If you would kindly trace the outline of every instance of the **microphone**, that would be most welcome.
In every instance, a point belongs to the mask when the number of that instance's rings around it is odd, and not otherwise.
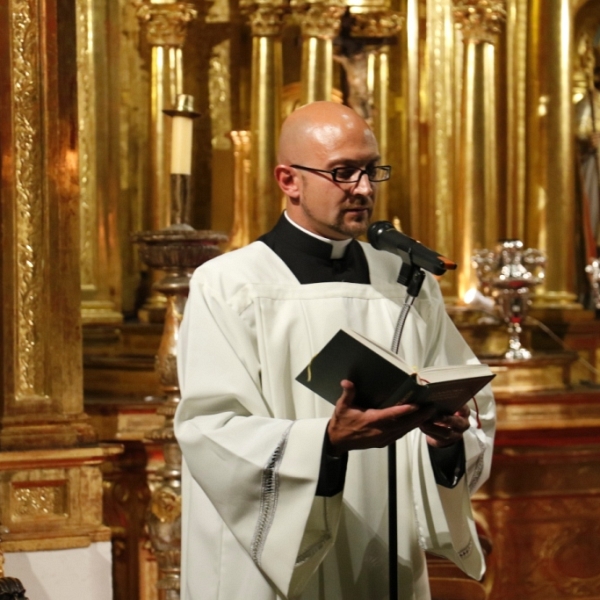
[[[378,221],[371,224],[367,234],[368,240],[374,248],[395,254],[401,257],[405,265],[413,265],[435,275],[442,275],[448,270],[455,270],[458,265],[423,245],[419,242],[400,232],[388,221]]]

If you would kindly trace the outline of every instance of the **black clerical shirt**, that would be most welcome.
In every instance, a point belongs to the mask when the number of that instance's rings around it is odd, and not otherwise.
[[[311,236],[289,222],[283,213],[278,222],[271,231],[259,238],[281,258],[301,284],[309,284],[329,282],[343,282],[363,284],[370,284],[368,264],[360,243],[355,240],[350,241],[343,256],[338,259],[332,259],[332,244]]]
[[[370,284],[368,263],[360,243],[355,240],[349,242],[341,258],[332,258],[332,244],[312,236],[291,223],[283,213],[274,228],[258,239],[264,243],[279,256],[301,284],[310,284],[330,282],[342,282],[362,284]],[[460,443],[450,447],[438,449],[428,446],[436,482],[446,487],[454,487],[464,473],[464,444]],[[348,457],[346,453],[340,458],[332,456],[327,452],[328,442],[327,434],[324,441],[319,479],[316,492],[317,496],[332,496],[343,490]]]

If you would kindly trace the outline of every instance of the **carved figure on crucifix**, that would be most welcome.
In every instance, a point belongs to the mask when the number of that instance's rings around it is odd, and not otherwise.
[[[364,40],[351,36],[353,17],[348,9],[341,20],[340,33],[336,44],[340,49],[340,53],[333,57],[335,61],[342,65],[345,75],[343,84],[344,103],[354,109],[371,127],[373,123],[373,90],[369,89],[368,80],[369,54]]]

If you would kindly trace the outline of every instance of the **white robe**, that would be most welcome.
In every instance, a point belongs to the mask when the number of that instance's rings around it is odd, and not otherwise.
[[[387,449],[350,451],[344,492],[331,498],[315,497],[325,430],[334,407],[295,381],[295,377],[340,327],[347,326],[389,348],[406,289],[396,282],[401,262],[398,258],[363,245],[369,265],[371,284],[327,283],[301,285],[280,258],[261,241],[209,261],[194,273],[180,334],[178,363],[182,400],[175,417],[175,431],[184,455],[182,549],[182,600],[273,600],[277,598],[372,600],[388,598],[387,522]],[[489,476],[495,411],[489,386],[477,398],[481,429],[472,412],[471,427],[465,434],[466,475],[453,490],[436,485],[424,435],[416,429],[397,442],[398,520],[398,555],[400,598],[408,600],[430,598],[424,549],[448,557],[472,577],[481,578],[485,568],[471,509],[470,494]],[[474,363],[477,361],[447,316],[437,282],[428,276],[405,324],[399,353],[414,366]]]

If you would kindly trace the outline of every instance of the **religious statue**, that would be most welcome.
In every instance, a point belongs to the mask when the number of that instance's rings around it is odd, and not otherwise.
[[[585,200],[582,204],[585,236],[588,241],[586,247],[588,259],[597,256],[600,248],[600,156],[598,150],[600,143],[600,45],[594,46],[589,35],[583,35],[579,47],[579,54],[582,68],[586,76],[587,89],[585,95],[576,105],[576,130],[578,154],[583,195]]]

